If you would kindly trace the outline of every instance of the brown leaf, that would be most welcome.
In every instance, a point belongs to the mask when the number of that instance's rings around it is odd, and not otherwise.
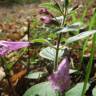
[[[13,75],[10,79],[11,82],[13,86],[16,86],[19,80],[24,77],[27,72],[27,69],[23,69],[23,70]]]

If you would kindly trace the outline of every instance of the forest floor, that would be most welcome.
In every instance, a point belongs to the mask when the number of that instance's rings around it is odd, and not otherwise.
[[[38,6],[40,3],[39,2],[34,4],[33,3],[29,4],[8,4],[10,5],[6,4],[2,4],[1,2],[0,7],[0,23],[3,22],[10,22],[19,21],[17,20],[22,21],[26,19],[26,18],[30,16],[31,17],[36,15],[37,13],[38,15]],[[81,5],[79,4],[87,3],[85,1],[87,0],[79,0],[81,1],[77,0],[73,0],[72,3],[75,4]],[[95,8],[96,6],[96,0],[94,0],[94,3],[92,4]],[[43,1],[41,0],[43,3],[44,0]]]
[[[5,6],[7,5],[1,6],[0,7],[0,22],[13,22],[17,20],[21,20],[21,21],[30,16],[31,17],[37,13],[35,12],[39,12],[37,11],[38,7],[37,9],[38,5],[39,4],[26,4],[22,5],[18,4],[13,4],[15,5],[9,5]]]

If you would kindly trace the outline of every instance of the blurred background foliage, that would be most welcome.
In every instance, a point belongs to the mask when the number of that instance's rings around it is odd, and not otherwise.
[[[38,1],[38,3],[42,0],[0,0],[0,3],[21,3],[19,4],[28,3],[37,3]]]

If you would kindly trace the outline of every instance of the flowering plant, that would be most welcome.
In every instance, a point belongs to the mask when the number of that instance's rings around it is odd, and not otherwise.
[[[74,17],[76,13],[75,14],[74,10],[77,9],[82,6],[76,5],[71,8],[70,9],[71,3],[69,6],[69,0],[51,0],[49,1],[51,2],[42,4],[41,3],[39,13],[38,11],[39,16],[37,16],[40,20],[37,21],[32,19],[32,25],[34,22],[34,26],[30,26],[31,22],[30,18],[27,19],[27,23],[24,25],[28,24],[26,33],[28,33],[26,37],[27,41],[7,41],[1,40],[0,43],[0,55],[1,59],[0,66],[1,64],[0,70],[1,76],[0,80],[4,80],[5,79],[8,83],[9,92],[9,96],[23,96],[75,96],[82,96],[86,95],[91,96],[96,96],[94,95],[96,92],[96,88],[94,89],[96,82],[94,79],[93,74],[95,73],[91,70],[93,67],[93,71],[95,65],[93,64],[94,58],[96,38],[96,30],[91,30],[93,27],[86,24],[82,23],[82,20],[80,20]],[[91,40],[92,45],[90,57],[89,58],[89,53],[86,57],[85,55],[85,51],[90,48],[88,46],[86,49],[86,43],[89,39],[93,39]],[[13,51],[17,51],[16,55],[18,54],[20,55],[14,60],[15,55],[10,61],[12,62],[6,62],[8,61],[6,60],[16,53]],[[89,59],[89,63],[84,62],[84,66],[83,63],[84,59],[88,58]],[[90,23],[91,25],[95,21],[96,15],[95,16]],[[76,41],[81,40],[81,42],[77,43]],[[76,53],[79,49],[80,54]],[[24,50],[19,50],[23,48],[24,48],[26,49]],[[88,39],[86,40],[83,38],[87,38],[88,36]],[[76,42],[75,45],[74,46],[73,42]],[[27,54],[25,54],[25,50],[27,51]],[[92,80],[93,81],[89,84],[90,83],[88,82]],[[12,68],[13,66],[13,70],[9,70]],[[19,53],[20,52],[24,53],[23,54]],[[29,88],[27,91],[25,89]],[[32,31],[31,29],[30,27],[32,27]],[[89,28],[90,30],[88,30],[88,26]],[[33,36],[30,38],[28,37]],[[31,46],[29,45],[34,44]],[[30,88],[28,87],[33,86]],[[35,24],[38,23],[38,25]],[[40,35],[43,34],[43,36]],[[93,35],[93,37],[90,36]],[[28,62],[25,61],[27,60]],[[13,62],[16,61],[15,63]],[[86,67],[86,72],[85,70]]]
[[[54,44],[53,39],[49,38],[46,39],[48,40],[43,39],[45,44],[46,43],[50,45],[49,46],[41,50],[39,55],[44,58],[49,60],[53,62],[47,66],[48,76],[48,80],[47,82],[43,82],[34,86],[33,86],[25,92],[24,96],[31,96],[38,95],[43,96],[47,95],[48,96],[84,96],[85,92],[88,87],[87,85],[90,71],[89,69],[91,68],[93,55],[91,56],[90,63],[87,67],[88,74],[86,73],[87,74],[86,77],[84,86],[83,87],[83,83],[77,84],[78,85],[74,84],[73,85],[77,85],[74,87],[72,85],[72,80],[70,72],[70,68],[75,64],[72,65],[71,57],[70,55],[72,54],[67,55],[67,52],[70,51],[70,44],[76,41],[87,37],[96,33],[96,30],[85,31],[85,30],[87,27],[87,25],[86,25],[81,22],[76,22],[72,24],[70,24],[70,20],[68,23],[68,20],[72,12],[79,7],[78,5],[74,6],[71,8],[69,8],[69,0],[52,0],[52,2],[41,4],[41,7],[39,12],[41,16],[43,14],[40,18],[43,24],[43,28],[46,28],[50,33],[53,32],[56,36],[55,40],[57,41]],[[67,37],[71,35],[76,35],[66,39],[66,38],[63,37]],[[77,88],[81,89],[80,92],[77,89]],[[55,31],[52,29],[54,26]],[[95,36],[93,41],[95,42]],[[67,49],[69,51],[66,51],[66,47]],[[94,51],[93,49],[92,52]],[[92,89],[91,92],[92,94]],[[57,18],[56,16],[57,14]],[[52,28],[51,26],[52,24]],[[39,38],[38,40],[40,40]],[[54,13],[56,14],[53,14]],[[51,32],[50,31],[51,29]],[[84,50],[83,51],[84,53]],[[90,87],[89,88],[90,90]]]

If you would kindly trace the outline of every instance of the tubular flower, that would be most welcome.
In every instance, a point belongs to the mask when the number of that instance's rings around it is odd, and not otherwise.
[[[24,41],[16,42],[4,41],[0,41],[0,56],[3,56],[10,52],[15,51],[22,48],[29,46],[29,42],[22,42]]]
[[[48,78],[51,84],[53,89],[57,91],[63,92],[67,90],[68,90],[69,86],[70,88],[71,80],[69,74],[69,61],[67,57],[65,57],[59,65],[57,71],[53,73],[53,74],[48,77],[50,78]]]

